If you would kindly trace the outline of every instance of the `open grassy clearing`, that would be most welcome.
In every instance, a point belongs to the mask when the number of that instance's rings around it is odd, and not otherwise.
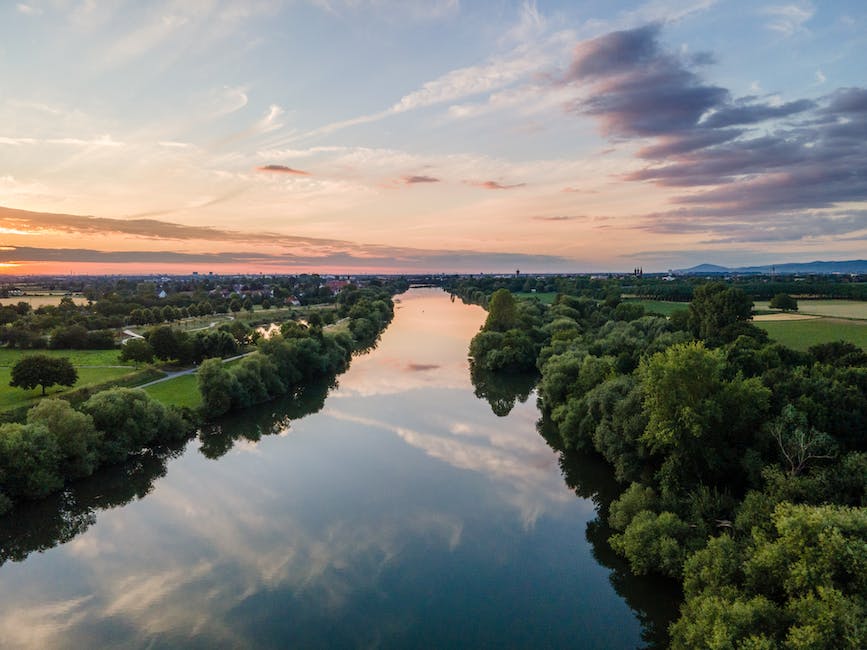
[[[689,303],[683,302],[631,299],[626,302],[635,303],[642,305],[647,313],[654,313],[669,316],[676,311],[688,309]]]
[[[198,380],[196,374],[185,375],[149,386],[144,389],[149,395],[164,404],[195,409],[202,405],[202,399],[198,387]]]
[[[867,319],[867,301],[841,300],[798,300],[798,313],[849,319]],[[756,311],[769,312],[768,301],[756,301],[754,307]]]
[[[537,299],[543,304],[549,305],[553,303],[557,295],[557,292],[544,292],[540,293],[526,292],[517,292],[513,294],[516,298],[531,299]]]
[[[68,357],[74,366],[112,366],[121,365],[128,366],[128,364],[119,360],[120,349],[100,350],[25,350],[5,348],[0,348],[0,366],[11,366],[20,359],[25,356],[36,354],[43,354],[54,357]]]
[[[820,318],[811,320],[769,321],[756,322],[756,325],[767,331],[772,339],[796,350],[804,351],[813,345],[843,340],[867,349],[867,324],[857,321],[828,318]]]
[[[74,391],[80,388],[101,384],[136,374],[132,368],[77,368],[79,377],[78,381],[73,387],[55,386],[46,391],[46,395],[57,395]],[[31,406],[38,402],[42,396],[41,388],[26,390],[9,386],[12,370],[8,367],[1,367],[0,372],[0,410]]]

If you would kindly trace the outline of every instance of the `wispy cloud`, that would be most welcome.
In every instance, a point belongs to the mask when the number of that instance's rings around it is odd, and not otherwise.
[[[255,169],[261,172],[309,176],[309,172],[278,164],[267,164],[269,165],[260,166]]]
[[[466,181],[467,184],[484,189],[491,190],[506,190],[520,188],[526,186],[526,183],[505,184],[491,180],[486,181]]]
[[[422,175],[411,175],[409,176],[404,176],[402,179],[403,183],[408,185],[417,184],[438,183],[441,179],[430,176]]]
[[[815,12],[815,8],[808,2],[799,4],[777,5],[764,8],[761,12],[769,17],[767,28],[780,33],[786,36],[792,36],[800,32],[806,32],[805,24],[812,18]]]

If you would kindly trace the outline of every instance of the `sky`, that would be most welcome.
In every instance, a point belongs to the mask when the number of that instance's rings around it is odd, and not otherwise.
[[[511,272],[663,271],[709,262],[728,266],[867,257],[867,6],[862,0],[772,2],[729,0],[568,1],[376,0],[0,0],[0,273]]]

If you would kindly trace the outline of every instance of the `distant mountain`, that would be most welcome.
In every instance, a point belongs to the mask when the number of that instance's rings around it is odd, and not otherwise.
[[[724,274],[731,273],[733,269],[713,264],[702,264],[686,269],[676,270],[675,273],[682,274]]]
[[[836,261],[816,261],[804,263],[784,263],[772,265],[741,267],[726,267],[710,264],[702,264],[686,269],[678,270],[674,273],[689,275],[726,274],[732,273],[747,274],[768,274],[772,272],[780,274],[848,274],[852,273],[859,274],[867,274],[867,260]]]

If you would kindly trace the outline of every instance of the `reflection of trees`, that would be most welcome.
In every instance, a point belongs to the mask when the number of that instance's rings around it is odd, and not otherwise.
[[[487,400],[496,415],[502,417],[507,416],[518,401],[524,404],[535,386],[538,376],[532,373],[503,373],[491,372],[471,363],[471,377],[476,397]]]
[[[263,404],[258,407],[233,413],[203,427],[201,431],[201,453],[210,459],[218,459],[232,448],[235,441],[241,439],[257,442],[263,435],[277,434],[289,428],[292,421],[317,412],[322,409],[330,389],[337,386],[336,379],[331,378],[306,385],[294,395],[286,396]]]
[[[103,468],[93,476],[73,482],[67,489],[42,500],[23,503],[4,516],[0,528],[0,566],[9,560],[22,561],[35,551],[44,551],[71,540],[95,523],[97,511],[122,506],[151,492],[155,480],[165,475],[167,461],[181,454],[186,443],[180,442],[168,446],[145,451],[124,463]]]
[[[16,507],[0,520],[0,567],[7,561],[23,561],[33,552],[47,550],[71,540],[95,523],[99,511],[125,505],[148,494],[153,488],[155,481],[165,475],[168,460],[183,453],[187,441],[181,441],[170,446],[149,449],[121,464],[105,467],[90,477],[73,482],[63,491],[42,500],[26,502]],[[330,388],[336,385],[334,378],[309,385],[294,396],[288,396],[253,409],[247,409],[203,428],[201,452],[209,458],[218,458],[227,452],[238,438],[256,440],[263,435],[277,433],[286,429],[292,421],[321,410]]]
[[[546,417],[537,423],[538,431],[550,446],[560,453],[559,462],[565,482],[578,496],[591,500],[596,507],[598,517],[587,524],[586,537],[592,548],[593,555],[597,562],[611,571],[609,579],[615,590],[635,613],[642,625],[642,637],[647,646],[653,648],[665,648],[669,645],[668,626],[678,617],[678,608],[683,596],[680,586],[674,581],[656,576],[637,576],[632,573],[627,562],[615,553],[608,543],[608,539],[612,532],[606,520],[610,503],[622,493],[624,487],[615,480],[613,470],[601,456],[564,449],[556,429]]]

